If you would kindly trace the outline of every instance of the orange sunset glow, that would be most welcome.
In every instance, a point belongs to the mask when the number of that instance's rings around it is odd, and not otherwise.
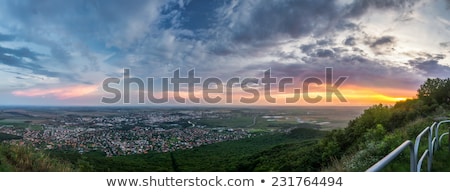
[[[17,96],[32,97],[54,96],[58,99],[63,100],[82,97],[90,94],[97,90],[97,85],[89,85],[91,86],[83,85],[74,85],[76,86],[72,86],[61,88],[39,89],[32,89],[16,91],[14,91],[11,93]]]

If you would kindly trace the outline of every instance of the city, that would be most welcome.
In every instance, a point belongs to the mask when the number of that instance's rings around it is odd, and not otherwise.
[[[73,109],[69,108],[43,112],[39,110],[25,110],[5,109],[0,112],[0,133],[18,136],[23,139],[9,140],[8,142],[21,145],[30,144],[37,149],[52,149],[75,150],[81,153],[92,151],[102,151],[108,156],[143,154],[153,151],[158,152],[169,152],[177,150],[190,149],[196,147],[225,141],[238,140],[273,132],[287,132],[300,124],[310,124],[318,127],[331,124],[327,121],[314,121],[314,115],[309,112],[303,112],[306,120],[301,119],[297,116],[284,112],[266,112],[258,110],[208,109],[182,110],[160,110],[128,109],[94,109],[89,110]],[[313,117],[309,120],[307,116]]]
[[[150,150],[160,152],[167,152],[182,149],[188,149],[202,145],[231,140],[235,140],[249,137],[252,135],[243,129],[231,129],[221,128],[207,129],[203,126],[190,123],[189,119],[200,118],[205,115],[201,112],[188,111],[183,113],[175,114],[171,112],[154,112],[123,114],[116,116],[80,117],[81,116],[69,115],[60,117],[46,121],[39,126],[43,127],[36,129],[18,129],[11,125],[4,125],[0,127],[0,132],[24,137],[19,142],[23,143],[28,142],[39,148],[57,149],[67,148],[76,149],[81,153],[93,150],[100,150],[104,152],[109,156],[146,153]],[[174,122],[180,122],[185,124],[183,125]]]

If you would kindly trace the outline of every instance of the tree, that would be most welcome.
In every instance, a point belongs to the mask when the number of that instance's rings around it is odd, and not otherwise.
[[[419,99],[424,101],[427,105],[444,104],[449,104],[450,100],[450,80],[449,78],[445,79],[436,78],[434,79],[427,79],[425,83],[421,85],[419,89],[418,88],[418,93],[417,95]]]

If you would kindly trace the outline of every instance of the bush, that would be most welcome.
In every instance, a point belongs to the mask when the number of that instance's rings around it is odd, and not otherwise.
[[[55,159],[51,158],[46,154],[42,152],[35,151],[31,148],[27,146],[7,145],[0,145],[0,164],[4,172],[5,171],[23,171],[27,172],[34,171],[42,172],[43,171],[53,171],[51,172],[60,171],[74,171],[70,164],[63,163]]]

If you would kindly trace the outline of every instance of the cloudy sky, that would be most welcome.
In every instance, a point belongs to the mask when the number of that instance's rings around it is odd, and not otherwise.
[[[302,80],[312,76],[323,79],[326,67],[333,67],[334,81],[340,76],[348,76],[347,80],[338,88],[348,101],[344,103],[334,98],[332,105],[367,105],[379,103],[391,103],[401,99],[414,97],[418,86],[428,78],[450,78],[450,0],[290,0],[272,1],[261,0],[227,1],[223,0],[129,1],[102,0],[70,1],[49,0],[45,1],[0,1],[0,105],[104,105],[100,102],[102,97],[111,97],[111,94],[102,90],[102,80],[112,77],[122,78],[124,69],[130,69],[131,77],[150,78],[172,77],[174,71],[179,69],[182,76],[187,76],[187,71],[194,69],[195,75],[202,78],[217,77],[225,81],[233,77],[246,78],[261,78],[264,71],[270,69],[274,78],[293,77],[295,81],[283,92],[272,92],[278,104],[283,104],[283,97],[290,97],[294,88],[301,88]],[[324,94],[325,84],[310,87],[311,96]],[[236,89],[232,96],[249,96],[244,90]],[[156,80],[154,94],[160,92],[160,81]],[[263,84],[251,85],[256,89],[262,90]],[[195,86],[196,94],[201,92],[201,86]],[[296,105],[306,104],[301,100]]]

